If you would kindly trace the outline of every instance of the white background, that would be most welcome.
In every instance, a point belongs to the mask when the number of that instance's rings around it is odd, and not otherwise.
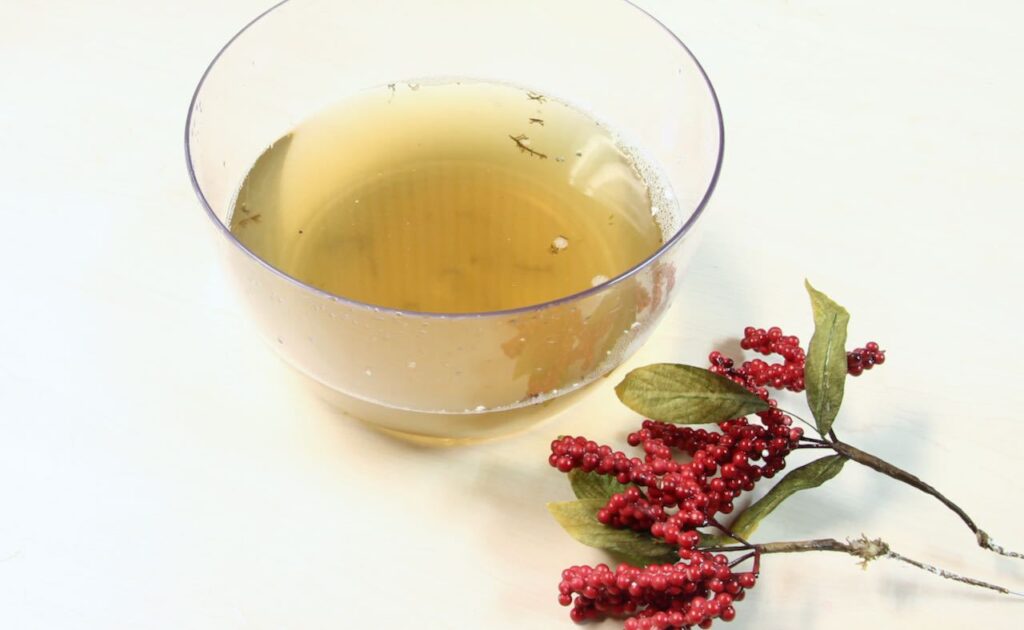
[[[187,100],[206,63],[235,30],[268,5],[268,0],[5,2],[0,15],[0,287],[0,628],[567,628],[572,626],[555,597],[561,568],[603,558],[565,536],[545,511],[544,502],[570,498],[565,481],[546,464],[548,440],[566,432],[619,443],[638,419],[614,400],[610,379],[577,406],[523,436],[475,447],[435,450],[395,442],[329,410],[257,339],[219,274],[210,228],[187,182],[181,145]],[[1020,279],[1024,150],[1021,7],[1017,2],[742,0],[654,0],[644,3],[691,45],[718,87],[727,125],[725,170],[705,221],[704,241],[667,322],[628,367],[661,360],[696,362],[749,325],[780,325],[807,340],[811,322],[801,281],[806,276],[852,310],[851,343],[877,339],[889,352],[887,365],[851,382],[837,430],[847,440],[914,470],[959,502],[1003,544],[1024,550],[1021,462],[1022,358]],[[738,608],[737,628],[1019,628],[1024,605],[881,560],[863,572],[845,555],[767,557],[760,586]],[[935,501],[851,463],[830,486],[792,498],[756,533],[758,541],[827,536],[881,535],[904,554],[1024,590],[1024,562],[1002,559],[973,547],[970,532]]]

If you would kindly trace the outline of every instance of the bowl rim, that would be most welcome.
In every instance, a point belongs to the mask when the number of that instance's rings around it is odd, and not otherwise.
[[[646,10],[630,0],[615,0],[631,7],[650,20],[677,44],[691,60],[704,82],[715,110],[718,133],[718,148],[713,172],[705,191],[690,215],[678,230],[647,257],[616,276],[592,287],[548,301],[507,309],[489,311],[452,313],[410,310],[377,305],[349,298],[317,288],[277,268],[241,243],[214,211],[207,199],[198,180],[192,158],[191,130],[200,94],[209,75],[220,59],[233,43],[253,26],[279,8],[294,0],[280,0],[248,22],[223,45],[204,70],[191,97],[185,122],[184,143],[186,166],[193,189],[208,216],[223,235],[254,261],[285,281],[322,298],[347,305],[377,312],[424,318],[453,319],[466,319],[500,317],[535,312],[581,300],[624,282],[649,267],[688,233],[704,211],[718,183],[724,157],[725,131],[720,103],[714,87],[706,71],[690,49],[672,30]]]

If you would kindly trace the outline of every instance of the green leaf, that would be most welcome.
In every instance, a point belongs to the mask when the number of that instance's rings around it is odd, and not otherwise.
[[[548,503],[547,508],[563,528],[576,540],[586,545],[608,551],[622,560],[635,566],[642,567],[652,564],[660,564],[678,561],[679,557],[675,548],[649,535],[624,529],[617,529],[601,524],[596,517],[597,512],[606,502],[599,498],[565,502]]]
[[[732,532],[747,540],[756,529],[761,521],[790,496],[797,492],[817,487],[836,476],[842,469],[847,459],[840,455],[832,455],[814,461],[791,471],[762,498],[748,507],[735,521],[731,527]],[[733,541],[726,536],[726,542],[730,545]]]
[[[615,389],[620,400],[631,409],[649,418],[681,424],[700,424],[715,423],[768,409],[768,405],[756,395],[727,378],[694,366],[674,364],[654,364],[632,370]]]
[[[579,499],[599,499],[606,503],[612,495],[626,491],[629,485],[620,483],[613,475],[604,475],[593,472],[585,472],[579,469],[574,469],[567,474],[575,495]]]
[[[847,371],[847,363],[845,347],[849,314],[846,310],[824,294],[814,289],[806,280],[805,285],[810,295],[815,325],[815,330],[809,346],[805,369],[805,380],[808,402],[816,422],[818,431],[823,435],[830,431],[842,402]]]

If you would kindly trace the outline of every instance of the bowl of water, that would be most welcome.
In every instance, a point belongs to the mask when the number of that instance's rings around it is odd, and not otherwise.
[[[624,0],[562,0],[409,2],[405,0],[286,0],[254,19],[224,46],[202,76],[189,109],[185,136],[188,171],[240,296],[263,338],[341,409],[384,430],[425,439],[471,441],[521,430],[626,359],[644,342],[667,308],[695,245],[694,228],[714,189],[722,161],[723,125],[715,92],[698,61],[673,33],[648,14]]]

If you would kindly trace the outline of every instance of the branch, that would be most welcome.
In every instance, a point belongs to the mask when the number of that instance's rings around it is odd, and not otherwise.
[[[753,549],[761,554],[794,553],[821,551],[845,553],[861,559],[863,566],[876,559],[885,558],[900,561],[943,578],[969,585],[995,591],[1001,594],[1024,598],[1024,593],[1013,591],[1004,587],[954,573],[904,556],[892,550],[888,544],[879,539],[872,540],[863,536],[858,539],[842,542],[835,539],[820,539],[797,541],[763,543],[753,545]],[[713,552],[749,551],[749,545],[705,548],[701,551]]]
[[[979,528],[965,511],[933,487],[916,476],[893,465],[879,458],[843,442],[836,440],[831,443],[832,448],[838,453],[854,461],[913,487],[936,498],[961,518],[961,519],[975,535],[978,545],[983,548],[1004,556],[1020,559],[1024,558],[1023,554],[1005,549],[999,545],[984,531]]]

